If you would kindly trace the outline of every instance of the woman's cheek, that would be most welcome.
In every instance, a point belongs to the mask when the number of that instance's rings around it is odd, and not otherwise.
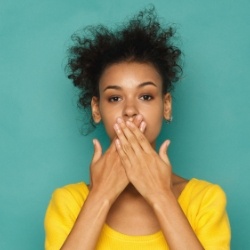
[[[159,122],[155,124],[149,124],[148,122],[146,129],[144,133],[149,142],[151,143],[155,142],[155,141],[160,133],[162,126],[162,122],[160,119]]]
[[[115,138],[116,134],[114,129],[113,127],[115,123],[114,121],[113,123],[110,121],[103,121],[104,126],[107,134],[108,136],[111,140]]]
[[[106,130],[108,136],[110,140],[113,140],[114,139],[116,135],[114,130],[112,131],[110,131]]]

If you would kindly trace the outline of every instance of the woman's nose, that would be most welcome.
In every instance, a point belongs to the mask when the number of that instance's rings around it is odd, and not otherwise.
[[[138,110],[135,103],[130,101],[129,101],[127,102],[126,103],[124,107],[123,114],[123,115],[126,119],[130,119],[135,117],[135,116],[139,114]]]

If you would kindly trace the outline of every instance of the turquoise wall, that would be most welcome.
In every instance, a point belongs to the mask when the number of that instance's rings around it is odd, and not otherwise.
[[[102,138],[107,146],[107,139],[100,128],[94,133],[86,137],[81,135],[81,115],[76,106],[76,91],[64,74],[65,52],[71,34],[77,29],[85,25],[101,23],[108,24],[120,21],[147,5],[150,1],[142,0],[111,0],[107,1],[97,0],[76,0],[72,1],[60,0],[39,0],[6,1],[2,0],[0,6],[0,155],[0,249],[9,250],[21,249],[26,250],[43,249],[44,234],[43,227],[44,214],[52,192],[55,188],[69,183],[88,180],[88,168],[92,153],[91,137]],[[249,210],[250,170],[249,156],[250,148],[250,97],[250,58],[250,1],[244,0],[235,1],[229,0],[210,1],[158,0],[153,2],[159,13],[167,22],[176,23],[181,39],[181,46],[185,53],[184,77],[174,93],[174,120],[172,124],[163,128],[159,143],[166,137],[172,140],[170,155],[175,172],[187,178],[196,177],[220,184],[228,194],[228,210],[232,227],[232,250],[244,250],[250,248],[250,214]]]

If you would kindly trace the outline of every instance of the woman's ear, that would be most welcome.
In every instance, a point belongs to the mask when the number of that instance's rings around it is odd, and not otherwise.
[[[165,119],[168,121],[170,121],[172,118],[172,98],[170,93],[166,93],[164,96],[164,114],[163,114]]]
[[[95,96],[93,96],[91,102],[91,104],[92,116],[95,123],[99,123],[101,120],[101,116],[99,108],[99,98]]]

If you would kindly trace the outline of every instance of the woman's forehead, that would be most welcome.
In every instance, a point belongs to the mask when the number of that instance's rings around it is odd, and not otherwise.
[[[153,65],[148,63],[130,62],[119,62],[121,63],[116,63],[109,66],[104,70],[100,78],[100,89],[107,88],[108,85],[130,87],[142,86],[151,85],[161,86],[162,82],[162,79],[159,73]]]

